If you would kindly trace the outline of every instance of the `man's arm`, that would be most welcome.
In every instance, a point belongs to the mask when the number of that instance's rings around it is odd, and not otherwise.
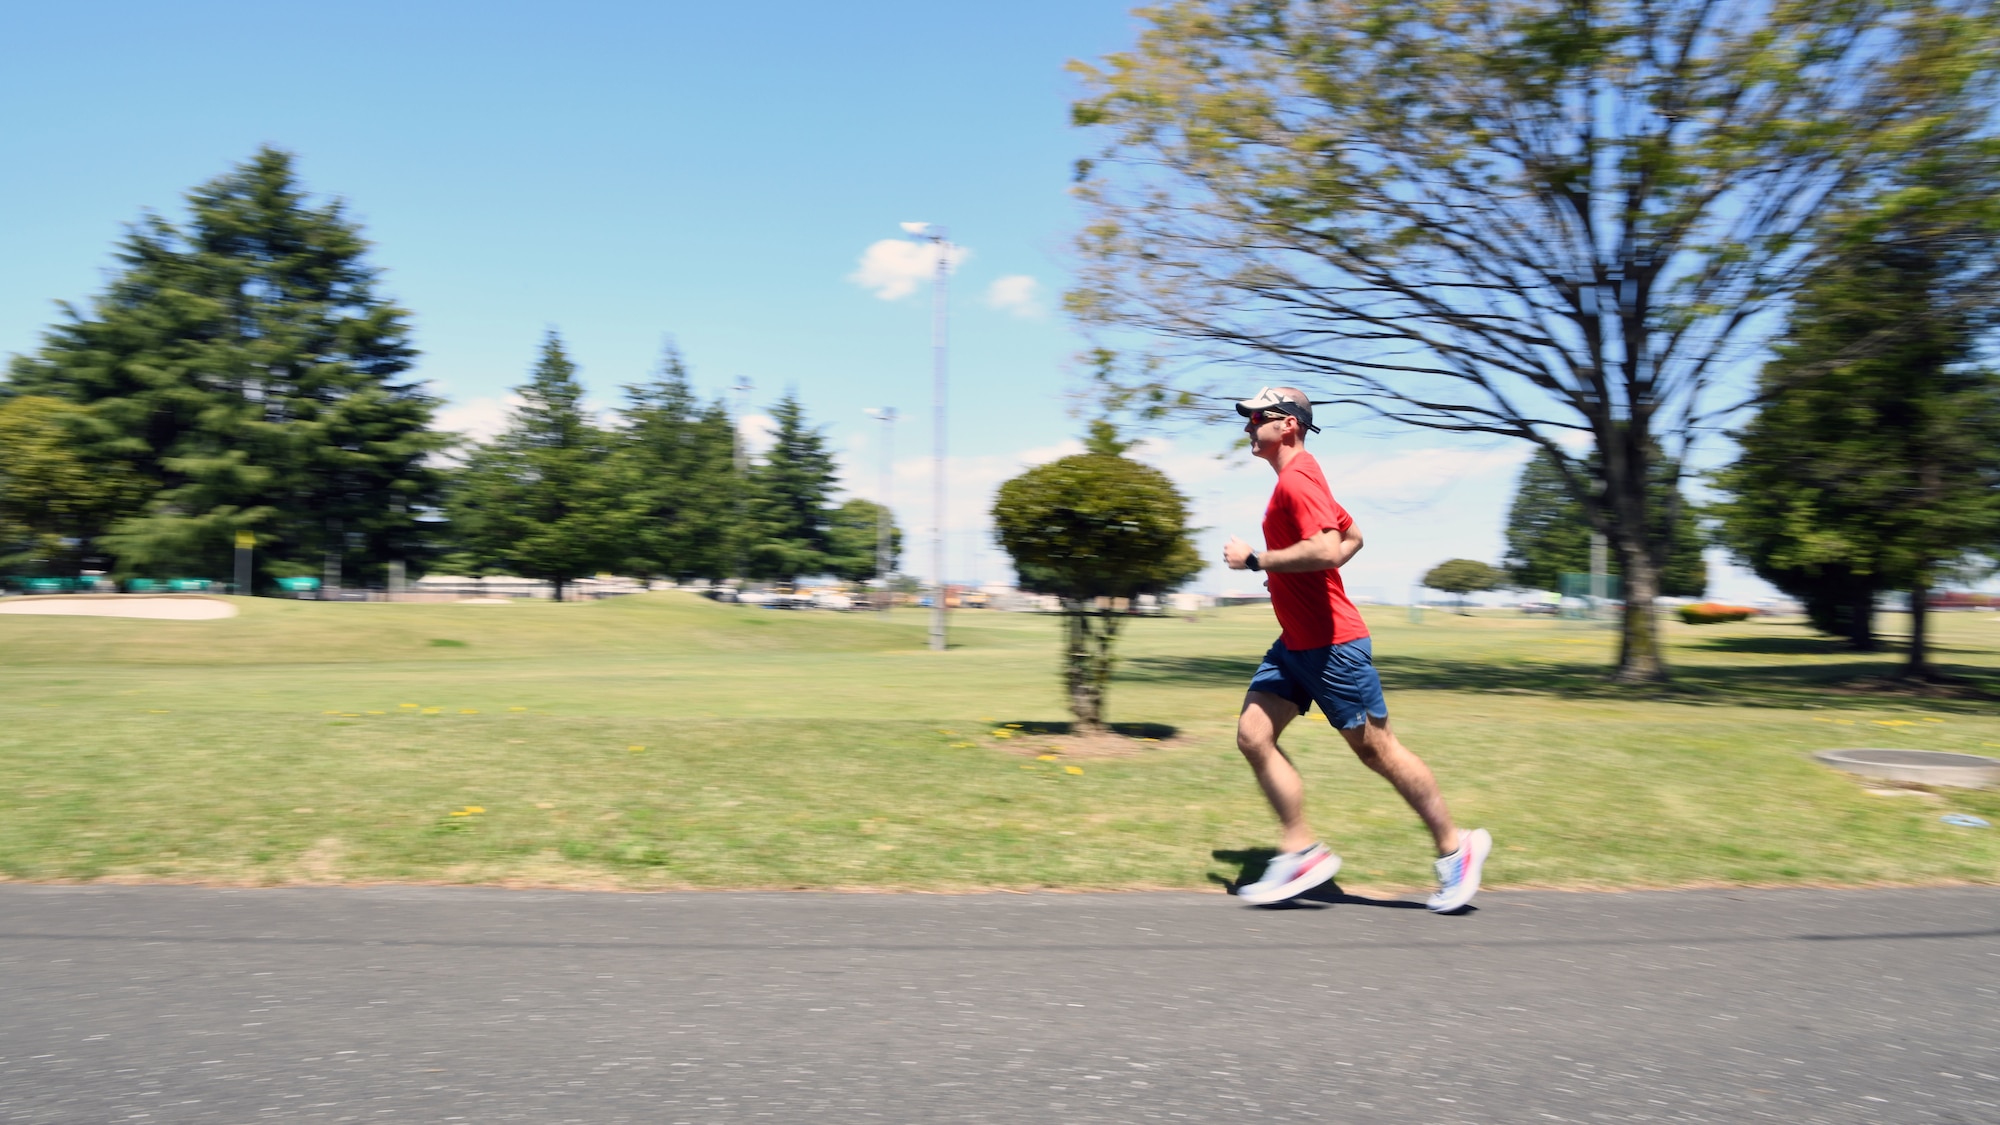
[[[1356,525],[1350,524],[1345,531],[1329,529],[1289,547],[1258,553],[1259,569],[1270,572],[1305,572],[1339,569],[1363,547],[1363,539]],[[1232,538],[1225,546],[1225,560],[1232,569],[1247,569],[1245,563],[1252,550],[1242,539]]]

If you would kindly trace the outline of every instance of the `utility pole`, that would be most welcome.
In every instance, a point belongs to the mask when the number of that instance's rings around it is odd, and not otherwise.
[[[936,254],[933,288],[933,390],[934,462],[933,563],[935,578],[929,642],[931,650],[942,651],[946,648],[945,569],[946,484],[947,316],[950,262],[948,232],[942,225],[923,223],[903,223],[903,229],[930,242]]]
[[[880,476],[877,557],[877,576],[883,591],[882,609],[886,611],[892,605],[891,576],[892,565],[891,552],[892,531],[891,494],[893,475],[893,427],[898,415],[894,407],[869,408],[868,413],[885,424]]]
[[[731,421],[736,487],[744,487],[748,481],[748,451],[742,427],[748,410],[749,396],[754,386],[748,376],[740,376],[732,388],[735,393],[735,414]],[[731,551],[731,567],[736,584],[735,588],[739,593],[747,588],[747,579],[744,574],[745,568],[741,552],[743,536],[733,529],[728,536],[735,546]],[[748,508],[748,496],[739,496],[734,515],[739,519]]]
[[[736,415],[732,422],[732,430],[734,438],[734,448],[735,466],[739,475],[746,474],[748,466],[747,444],[742,433],[742,421],[747,415],[749,396],[753,388],[753,382],[746,376],[740,376],[732,388],[736,399]]]

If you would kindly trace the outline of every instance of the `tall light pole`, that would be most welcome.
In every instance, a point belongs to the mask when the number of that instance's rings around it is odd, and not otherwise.
[[[891,543],[892,535],[891,492],[893,476],[893,427],[898,415],[894,407],[868,408],[867,413],[885,423],[880,475],[880,510],[878,514],[877,573],[883,592],[882,609],[887,610],[892,603],[891,580]]]
[[[748,480],[748,451],[743,429],[743,420],[747,415],[749,396],[754,386],[748,376],[740,376],[731,389],[735,392],[736,414],[731,420],[733,443],[734,467],[736,475],[735,487],[742,488]],[[742,537],[732,532],[729,536],[734,545],[731,551],[730,568],[737,583],[735,589],[740,592],[747,589],[748,584],[741,554]],[[738,516],[742,511],[742,496],[738,496]]]
[[[753,382],[746,376],[740,376],[731,389],[735,392],[736,416],[733,420],[735,466],[739,474],[746,473],[748,465],[748,456],[747,445],[742,432],[742,421],[747,414],[750,393],[753,389]]]
[[[933,283],[933,385],[934,475],[933,562],[935,577],[929,644],[931,649],[942,652],[946,647],[945,572],[946,479],[945,474],[946,428],[947,352],[946,342],[949,259],[948,230],[939,224],[919,223],[902,223],[903,230],[931,242],[936,255]]]

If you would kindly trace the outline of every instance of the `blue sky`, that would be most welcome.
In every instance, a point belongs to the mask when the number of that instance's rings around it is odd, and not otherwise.
[[[655,365],[664,337],[674,335],[706,394],[750,379],[753,413],[792,387],[840,452],[852,492],[877,499],[883,428],[864,409],[897,407],[891,502],[911,539],[906,569],[929,573],[929,291],[896,283],[922,258],[876,244],[903,238],[900,221],[944,222],[968,254],[952,282],[949,578],[1007,579],[984,516],[994,486],[1029,463],[1074,449],[1077,334],[1056,309],[1077,214],[1065,189],[1086,140],[1067,126],[1071,58],[1096,58],[1129,44],[1135,27],[1122,2],[1027,0],[1007,5],[773,3],[755,6],[599,2],[568,5],[428,2],[413,4],[91,3],[10,6],[0,33],[0,354],[32,349],[57,299],[82,300],[100,288],[121,226],[149,208],[177,218],[182,193],[270,143],[297,153],[308,188],[345,198],[373,241],[386,293],[413,311],[422,373],[449,403],[442,424],[478,432],[496,425],[547,327],[560,330],[602,407]],[[1422,570],[1453,555],[1498,560],[1501,525],[1523,449],[1432,434],[1337,429],[1314,441],[1338,495],[1367,530],[1369,547],[1347,572],[1356,591],[1399,601]],[[1210,558],[1232,531],[1254,540],[1269,470],[1224,462],[1232,432],[1178,434],[1142,449],[1192,496]],[[1768,592],[1750,576],[1722,571],[1712,593],[1744,598]],[[1196,584],[1213,592],[1250,584],[1217,566]]]

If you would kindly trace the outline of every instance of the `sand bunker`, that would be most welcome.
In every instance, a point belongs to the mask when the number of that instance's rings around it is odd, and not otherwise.
[[[200,596],[112,595],[63,595],[18,597],[0,600],[0,614],[55,615],[136,618],[164,620],[209,620],[236,616],[237,608],[225,600]]]

